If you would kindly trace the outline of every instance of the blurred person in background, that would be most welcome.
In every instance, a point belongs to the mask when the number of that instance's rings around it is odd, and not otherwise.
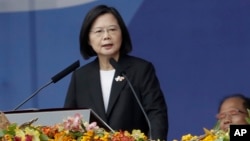
[[[216,116],[219,121],[219,126],[221,130],[227,131],[232,123],[232,125],[241,125],[248,124],[246,118],[250,118],[249,117],[247,109],[249,109],[250,111],[250,98],[247,97],[242,94],[238,93],[224,97],[219,104],[218,114]]]

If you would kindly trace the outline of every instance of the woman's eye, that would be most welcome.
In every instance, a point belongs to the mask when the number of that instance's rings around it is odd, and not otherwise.
[[[103,30],[99,30],[95,31],[95,33],[101,33],[102,31]]]

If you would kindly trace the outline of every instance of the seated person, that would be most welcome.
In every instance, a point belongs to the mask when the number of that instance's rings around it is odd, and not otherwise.
[[[247,97],[242,94],[234,94],[223,98],[219,105],[218,113],[216,116],[219,121],[220,126],[219,124],[221,130],[227,131],[231,123],[232,124],[240,125],[244,124],[248,124],[246,118],[249,117],[247,110],[248,108],[250,111],[250,98]]]

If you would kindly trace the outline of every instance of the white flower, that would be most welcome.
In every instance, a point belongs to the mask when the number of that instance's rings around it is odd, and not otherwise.
[[[123,81],[125,78],[122,76],[118,76],[114,79],[117,81]]]

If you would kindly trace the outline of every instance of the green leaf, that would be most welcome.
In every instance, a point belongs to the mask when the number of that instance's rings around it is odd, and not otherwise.
[[[218,130],[220,129],[220,121],[218,120],[215,125],[213,129],[217,131]]]
[[[2,130],[0,130],[0,138],[4,136],[4,131]]]
[[[40,138],[40,141],[48,141],[49,139],[47,135],[43,134],[41,134],[39,138]]]
[[[15,123],[11,124],[10,124],[7,129],[8,130],[13,131],[17,128],[17,124]]]
[[[246,120],[249,125],[250,123],[250,110],[248,109],[247,108],[248,116],[247,118],[246,116]]]

